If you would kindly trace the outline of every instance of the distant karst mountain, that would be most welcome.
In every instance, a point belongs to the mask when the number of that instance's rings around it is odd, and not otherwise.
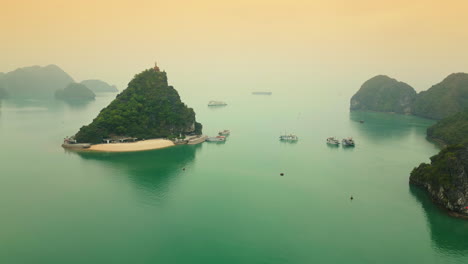
[[[416,97],[416,92],[412,87],[407,84],[383,75],[379,75],[370,79],[363,84],[359,90],[351,99],[351,110],[366,110],[382,112],[391,112],[403,114],[407,114],[411,113],[411,107]]]
[[[39,66],[35,66],[20,68],[14,71],[3,74],[0,77],[0,85],[6,92],[9,96],[26,97],[52,97],[55,91],[59,89],[62,89],[74,81],[72,77],[55,65],[50,65],[43,67]]]
[[[69,101],[70,100],[91,100],[95,99],[95,95],[94,92],[84,85],[80,83],[70,83],[68,86],[63,89],[60,89],[55,92],[55,96],[56,98]]]
[[[441,119],[449,116],[468,108],[468,74],[464,73],[454,73],[445,78],[442,82],[433,86],[429,89],[418,94],[417,98],[413,106],[413,114],[423,117],[434,119]]]
[[[351,98],[350,107],[351,110],[364,110],[384,112],[389,112],[405,114],[413,114],[422,117],[433,119],[441,119],[449,116],[468,108],[468,74],[464,73],[456,73],[448,76],[440,83],[431,87],[431,88],[418,94],[414,90],[411,86],[385,76],[380,75],[372,78],[364,83],[356,94]]]
[[[72,77],[56,65],[49,65],[44,67],[38,66],[25,67],[6,73],[0,73],[0,98],[11,97],[40,98],[52,98],[57,90],[62,90],[71,83],[75,83]],[[99,80],[87,80],[82,82],[86,86],[91,90],[95,92],[117,92],[116,87]]]
[[[84,85],[87,87],[91,90],[96,93],[107,92],[118,92],[118,90],[115,85],[111,85],[103,81],[94,79],[92,80],[85,80],[80,83]]]
[[[194,109],[188,107],[181,101],[178,93],[173,87],[168,85],[166,72],[162,72],[156,67],[144,71],[138,74],[131,80],[126,89],[122,92],[105,108],[101,110],[97,117],[93,120],[91,124],[82,127],[74,137],[78,142],[101,143],[103,139],[115,136],[125,136],[143,139],[166,137],[170,138],[178,136],[181,134],[194,133],[201,134],[202,126],[200,123],[196,122]]]
[[[2,85],[0,82],[0,99],[5,98],[8,96],[8,92],[6,90]]]

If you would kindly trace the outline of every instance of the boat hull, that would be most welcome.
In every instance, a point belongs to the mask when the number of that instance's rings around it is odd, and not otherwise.
[[[206,141],[209,142],[224,142],[225,140],[225,138],[215,137],[210,137],[206,138]]]
[[[85,143],[69,144],[64,143],[63,145],[62,143],[62,147],[68,149],[86,149],[90,148],[91,144]]]

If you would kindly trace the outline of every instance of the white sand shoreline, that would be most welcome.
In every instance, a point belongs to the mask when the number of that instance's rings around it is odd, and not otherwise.
[[[91,147],[85,150],[104,152],[129,152],[142,151],[160,149],[168,147],[175,146],[175,145],[171,140],[163,139],[152,139],[148,140],[140,141],[128,143],[119,143],[99,144],[91,145]]]

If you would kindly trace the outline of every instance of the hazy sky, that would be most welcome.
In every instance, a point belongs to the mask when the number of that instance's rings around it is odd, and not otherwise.
[[[270,87],[274,90],[285,89],[341,89],[354,92],[362,82],[376,74],[386,74],[410,84],[417,90],[423,90],[440,81],[451,72],[468,72],[468,1],[393,0],[389,1],[365,0],[341,1],[321,0],[313,1],[239,0],[233,1],[211,0],[186,1],[172,0],[130,1],[68,0],[0,0],[0,71],[7,72],[23,66],[57,64],[79,81],[83,79],[98,78],[116,84],[122,89],[134,74],[152,65],[155,60],[168,72],[171,83],[180,89],[254,89],[258,87]]]

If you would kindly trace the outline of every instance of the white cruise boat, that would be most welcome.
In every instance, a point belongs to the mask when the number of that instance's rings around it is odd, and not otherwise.
[[[208,106],[226,106],[227,104],[227,103],[220,101],[210,101],[208,104]]]

